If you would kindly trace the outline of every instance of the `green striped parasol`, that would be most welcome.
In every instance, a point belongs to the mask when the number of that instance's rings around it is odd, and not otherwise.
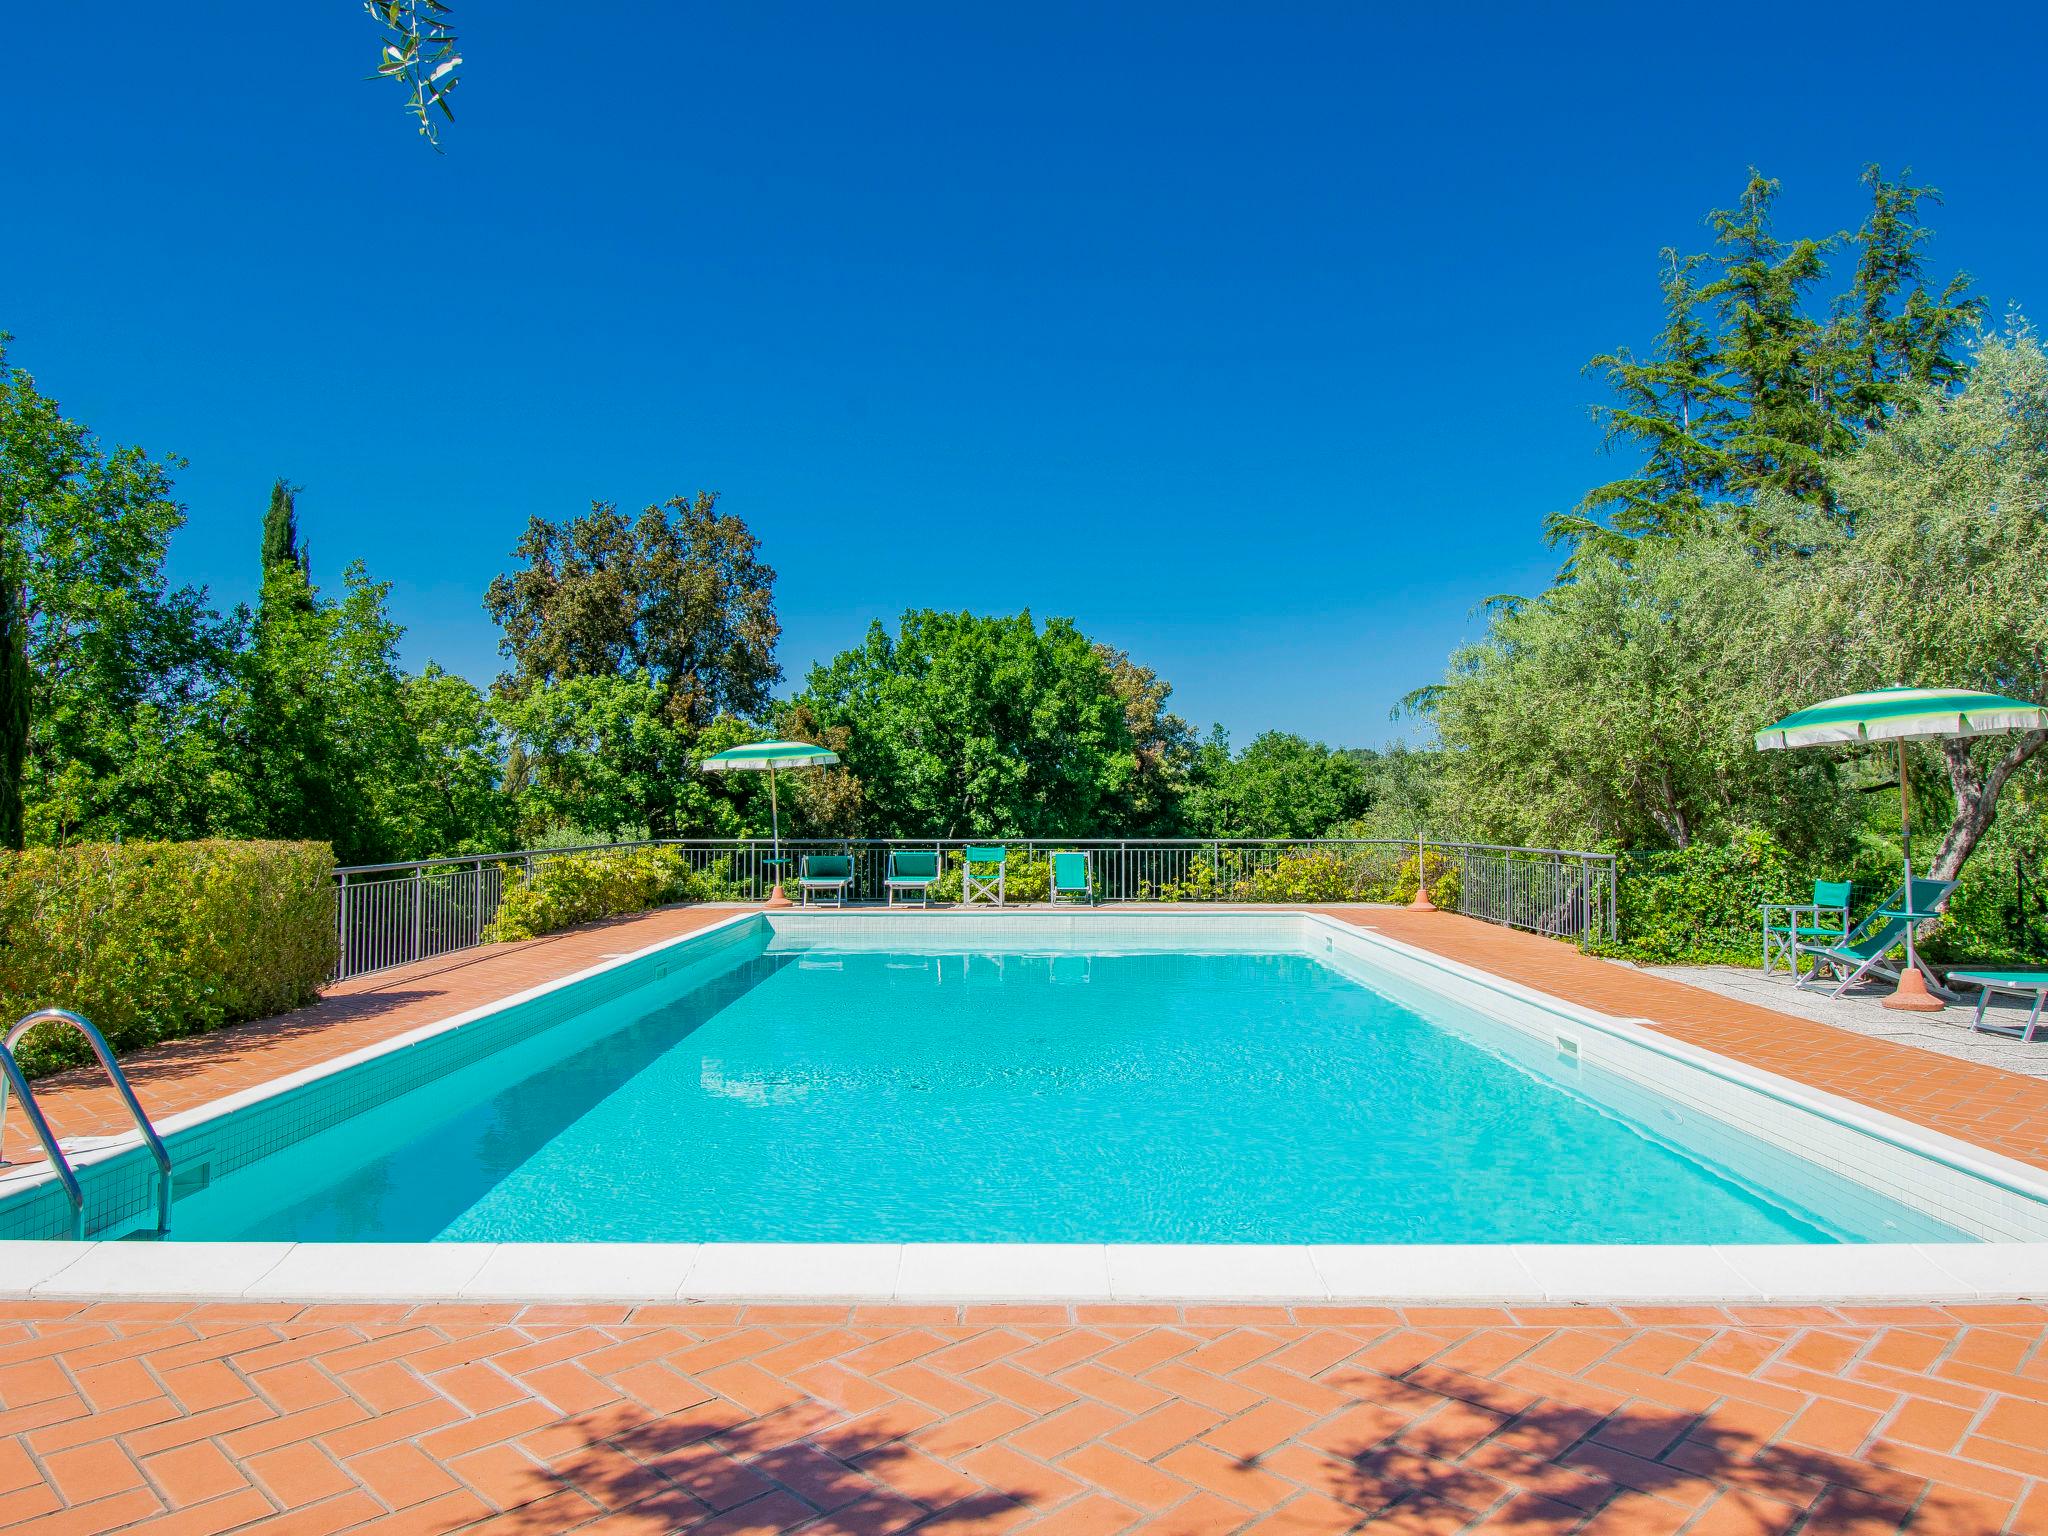
[[[1834,743],[1961,737],[2048,728],[2048,708],[1997,695],[1958,689],[1897,687],[1838,697],[1798,711],[1756,733],[1756,746],[1762,750]]]
[[[710,755],[700,761],[699,767],[704,772],[764,771],[769,773],[771,781],[771,870],[776,876],[768,903],[772,906],[785,906],[789,904],[782,891],[779,875],[781,861],[779,853],[779,808],[776,791],[776,776],[779,770],[825,767],[839,762],[837,755],[828,749],[807,742],[776,740],[743,745]]]
[[[1893,687],[1833,698],[1793,713],[1755,734],[1758,750],[1888,741],[1897,743],[1906,901],[1910,907],[1913,885],[1910,800],[1904,745],[1907,740],[1934,740],[2048,728],[2048,708],[1995,694],[1960,689]],[[1914,921],[1906,922],[1907,963],[1895,995],[1886,1006],[1913,1009],[1937,1009],[1942,1005],[1925,991],[1914,942]]]

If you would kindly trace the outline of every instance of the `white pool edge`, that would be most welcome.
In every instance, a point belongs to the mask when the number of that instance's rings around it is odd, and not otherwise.
[[[0,1242],[0,1297],[17,1300],[104,1300],[673,1303],[678,1302],[1016,1303],[1545,1304],[1979,1303],[2048,1300],[2048,1244],[1624,1246],[1578,1245],[1257,1245],[193,1243],[21,1241]]]
[[[0,1241],[0,1299],[496,1302],[1198,1303],[1369,1304],[1538,1304],[1971,1303],[2048,1299],[2048,1243],[1773,1245],[1314,1245],[677,1243],[673,1244],[183,1243],[33,1240]],[[1678,1062],[2017,1192],[2048,1202],[2048,1173],[1943,1134],[1341,920],[1295,909],[1275,912],[1378,946],[1584,1028],[1621,1036]],[[163,1120],[165,1132],[203,1122],[760,915],[749,909]],[[98,1141],[74,1160],[82,1166],[122,1152],[134,1135]],[[0,1175],[0,1189],[52,1176],[39,1164]],[[1157,915],[1171,922],[1227,915],[1189,912]]]

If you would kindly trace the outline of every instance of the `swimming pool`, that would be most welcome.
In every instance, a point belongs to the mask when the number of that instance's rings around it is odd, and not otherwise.
[[[847,914],[752,916],[377,1050],[166,1130],[178,1172],[173,1238],[250,1243],[767,1243],[1808,1245],[2026,1240],[2045,1230],[2038,1199],[1717,1070],[1715,1059],[1309,915]],[[147,1211],[147,1173],[129,1156],[87,1169],[97,1234],[132,1229]],[[0,1202],[0,1233],[55,1236],[35,1231],[22,1193]]]

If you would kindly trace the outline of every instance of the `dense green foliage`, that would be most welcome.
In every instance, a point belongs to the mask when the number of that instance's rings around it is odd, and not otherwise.
[[[1408,903],[1417,893],[1418,855],[1411,850],[1404,856],[1383,846],[1289,848],[1276,854],[1224,847],[1191,858],[1186,876],[1148,893],[1153,899],[1172,902],[1214,900],[1281,903],[1384,902]],[[1458,869],[1439,850],[1429,849],[1419,867],[1426,873],[1432,903],[1444,910],[1458,910],[1462,892]]]
[[[118,1052],[285,1010],[311,1000],[336,961],[329,850],[318,844],[244,841],[94,843],[0,855],[0,1022],[9,1023],[37,1007],[59,1006],[81,1013],[100,1028]],[[30,1032],[19,1051],[31,1075],[90,1058],[76,1032],[46,1026]]]
[[[539,860],[530,880],[509,881],[489,936],[496,943],[529,938],[592,921],[644,911],[668,903],[717,899],[732,893],[720,879],[691,871],[680,852],[671,848],[637,848]]]
[[[1942,684],[2048,701],[2048,359],[2023,321],[1989,337],[1968,335],[1978,307],[1960,277],[1935,290],[1922,276],[1920,208],[1933,194],[1871,173],[1872,217],[1844,240],[1779,240],[1768,228],[1774,185],[1754,178],[1736,211],[1714,215],[1715,256],[1667,259],[1667,326],[1651,361],[1619,353],[1597,359],[1617,397],[1602,413],[1612,441],[1642,450],[1641,469],[1597,488],[1550,532],[1574,547],[1561,581],[1535,598],[1497,601],[1484,640],[1454,656],[1446,681],[1417,695],[1445,746],[1437,820],[1484,839],[1635,850],[1621,903],[1625,942],[1635,954],[1729,958],[1751,955],[1760,888],[1899,864],[1896,761],[1866,750],[1757,753],[1752,736],[1760,725],[1828,695],[1899,684]],[[1963,881],[1947,931],[1931,936],[1931,951],[1991,954],[2025,949],[2013,864],[2039,858],[2043,732],[1909,748],[1921,868]],[[1807,302],[1844,242],[1856,257],[1850,290],[1820,312]],[[1755,863],[1764,846],[1782,853],[1784,868]]]
[[[1057,618],[1039,627],[1028,612],[1008,618],[919,611],[905,614],[896,634],[872,624],[864,645],[814,669],[797,701],[825,732],[845,727],[844,767],[862,786],[866,829],[885,836],[1045,835],[1087,826],[1121,828],[1138,770],[1125,710],[1103,658],[1070,621]]]

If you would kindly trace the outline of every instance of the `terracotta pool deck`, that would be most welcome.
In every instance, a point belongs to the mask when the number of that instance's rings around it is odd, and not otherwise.
[[[1659,1533],[2048,1532],[2048,1309],[2031,1305],[1879,1308],[641,1307],[108,1303],[0,1302],[0,1529],[29,1532],[410,1531],[982,1531]],[[1553,943],[1456,918],[1381,909],[1329,909],[1335,916],[2048,1167],[2048,1085],[1635,975]],[[689,908],[423,965],[338,987],[313,1009],[141,1054],[132,1077],[153,1115],[192,1107],[727,915]],[[44,1089],[52,1119],[67,1137],[123,1129],[109,1093],[82,1076]]]

